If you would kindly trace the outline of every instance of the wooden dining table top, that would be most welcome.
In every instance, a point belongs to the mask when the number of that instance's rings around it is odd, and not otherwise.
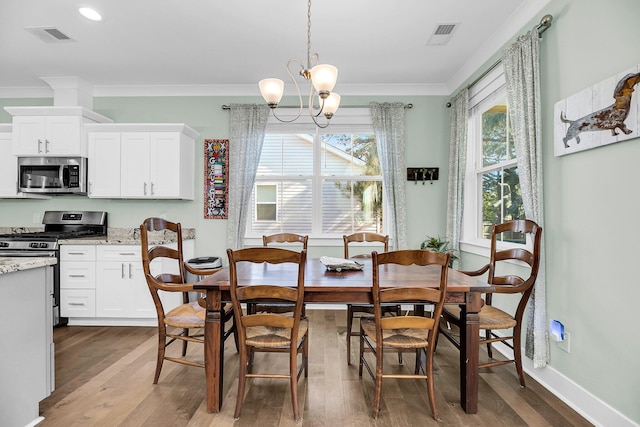
[[[363,266],[362,270],[329,271],[317,258],[308,258],[305,267],[305,295],[305,301],[332,302],[371,302],[370,292],[372,287],[372,259],[357,259]],[[297,264],[288,263],[272,264],[240,262],[237,268],[239,285],[275,284],[286,286],[297,286]],[[379,268],[380,287],[399,287],[414,286],[439,287],[440,269],[437,265],[424,267],[414,265],[408,266],[384,265]],[[486,283],[449,267],[447,291],[453,294],[469,292],[490,292],[494,288]],[[229,269],[225,268],[193,285],[197,289],[204,289],[214,286],[223,291],[229,291]]]

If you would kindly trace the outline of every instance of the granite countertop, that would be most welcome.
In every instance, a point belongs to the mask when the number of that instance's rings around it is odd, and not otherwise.
[[[60,239],[58,244],[91,245],[140,245],[141,241],[139,228],[108,228],[106,237],[91,237],[75,239]],[[164,231],[160,232],[149,232],[149,244],[154,245],[171,243],[176,242],[176,234],[170,231]],[[44,231],[44,227],[0,227],[0,234],[6,234]],[[194,228],[182,228],[183,240],[194,240],[196,233]]]
[[[0,275],[3,274],[36,268],[57,264],[57,259],[54,257],[8,257],[6,258],[0,258]]]
[[[109,228],[106,237],[92,237],[76,239],[63,239],[59,240],[59,244],[87,245],[140,245],[141,241],[139,228]],[[149,244],[154,245],[171,243],[176,242],[176,233],[169,231],[164,231],[160,232],[149,232]],[[195,228],[182,228],[183,240],[195,240]]]

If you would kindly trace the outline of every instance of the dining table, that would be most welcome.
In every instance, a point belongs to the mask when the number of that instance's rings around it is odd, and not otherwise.
[[[491,285],[454,269],[448,268],[446,303],[457,304],[461,306],[460,352],[460,403],[465,412],[471,414],[478,413],[479,314],[482,305],[481,294],[495,290]],[[228,268],[224,268],[194,284],[194,289],[206,294],[205,341],[205,363],[207,411],[212,413],[219,412],[223,402],[223,374],[224,346],[221,339],[225,327],[221,320],[221,311],[225,303],[231,300]],[[370,259],[357,259],[363,266],[361,270],[331,271],[317,258],[307,258],[305,266],[304,303],[342,303],[346,304],[373,303],[372,288],[372,265]],[[298,264],[289,263],[277,264],[242,262],[237,265],[238,285],[275,284],[286,286],[296,286]],[[439,288],[440,274],[439,267],[429,266],[425,275],[425,267],[402,267],[386,265],[379,268],[380,287],[421,286]]]

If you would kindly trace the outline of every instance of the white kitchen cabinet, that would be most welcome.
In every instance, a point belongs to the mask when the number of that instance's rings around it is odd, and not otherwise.
[[[97,247],[96,272],[96,317],[147,318],[156,316],[154,305],[143,273],[140,247],[128,245],[106,245]]]
[[[12,125],[0,125],[0,197],[15,197],[17,193],[17,157],[12,152]]]
[[[12,153],[17,156],[62,156],[87,157],[87,148],[86,133],[82,125],[89,123],[102,123],[111,122],[111,120],[90,110],[80,107],[5,107],[6,111],[13,115],[13,138]]]
[[[88,132],[88,196],[91,198],[120,198],[121,176],[121,136],[120,132]]]
[[[69,325],[157,325],[157,317],[155,307],[143,273],[140,245],[65,245],[60,247],[61,316],[69,318]],[[182,303],[182,293],[163,293],[162,298],[165,309],[169,310]],[[151,274],[158,274],[163,271],[170,272],[177,272],[177,266],[168,261],[151,265]],[[194,240],[185,240],[183,246],[185,260],[192,258],[194,253]],[[177,243],[172,243],[165,245],[177,249]]]
[[[58,156],[62,155],[77,156],[81,154],[81,118],[77,116],[17,116],[13,118],[14,136],[14,143],[13,152],[17,155],[29,155]]]
[[[89,163],[89,197],[137,199],[183,199],[194,200],[194,183],[195,139],[199,134],[184,124],[115,124],[88,125]],[[116,189],[114,175],[119,172],[120,189]],[[114,146],[119,138],[119,147]],[[109,153],[109,147],[114,147]],[[119,154],[119,164],[116,158]]]
[[[60,308],[62,317],[95,317],[96,312],[95,299],[96,265],[95,261],[96,257],[96,250],[94,245],[62,245],[60,251]]]

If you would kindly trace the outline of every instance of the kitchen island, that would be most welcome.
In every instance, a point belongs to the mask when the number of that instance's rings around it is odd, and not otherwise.
[[[54,356],[52,303],[53,283],[53,265],[57,262],[55,257],[45,257],[33,258],[22,257],[18,258],[0,258],[0,321],[3,331],[0,344],[0,417],[2,425],[7,427],[33,425],[39,421],[39,401],[50,395],[55,387],[54,378]]]

